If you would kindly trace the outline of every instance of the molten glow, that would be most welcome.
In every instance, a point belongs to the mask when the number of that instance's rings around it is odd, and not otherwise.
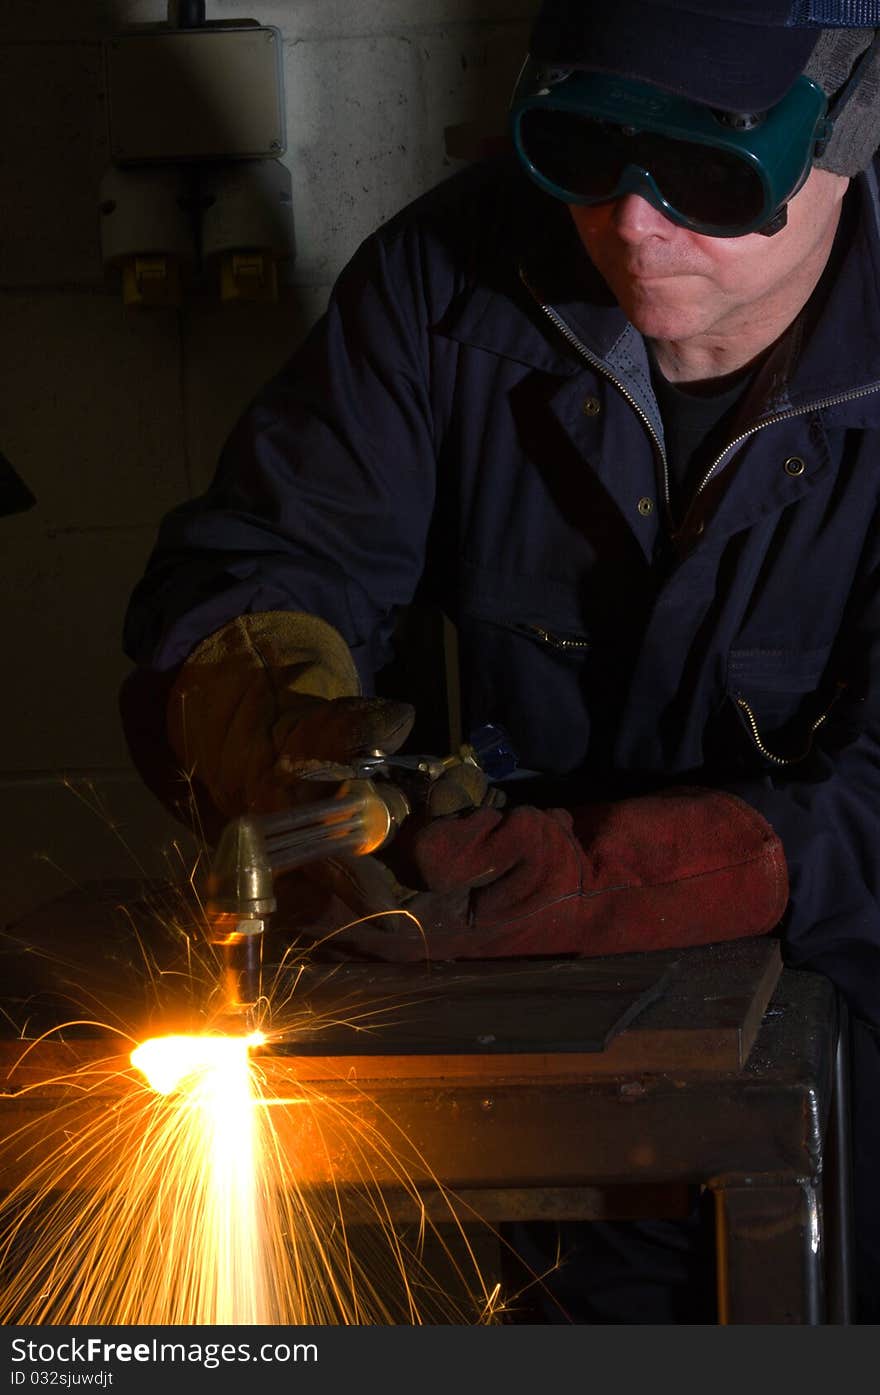
[[[195,1072],[220,1084],[228,1080],[230,1084],[239,1083],[248,1076],[248,1053],[250,1049],[265,1044],[265,1035],[259,1031],[244,1037],[205,1035],[184,1036],[176,1035],[150,1039],[131,1052],[131,1062],[147,1079],[154,1090],[163,1095],[169,1094]],[[235,1099],[239,1097],[240,1091],[235,1091]]]

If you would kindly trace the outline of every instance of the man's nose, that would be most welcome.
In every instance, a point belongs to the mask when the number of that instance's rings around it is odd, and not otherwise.
[[[621,196],[614,201],[613,224],[619,236],[626,241],[636,243],[654,236],[668,237],[674,233],[675,225],[665,215],[640,194],[630,193]]]

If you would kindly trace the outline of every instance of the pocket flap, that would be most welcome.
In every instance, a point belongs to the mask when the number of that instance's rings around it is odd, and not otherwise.
[[[827,664],[831,645],[819,649],[799,650],[754,648],[731,650],[729,655],[727,683],[728,692],[736,694],[744,690],[759,689],[765,692],[804,693],[815,690],[820,684]]]

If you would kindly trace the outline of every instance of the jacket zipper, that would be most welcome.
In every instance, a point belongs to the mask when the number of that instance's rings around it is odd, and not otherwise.
[[[663,468],[662,476],[664,504],[667,517],[672,528],[671,506],[669,488],[668,465],[664,449],[648,417],[625,387],[607,367],[599,357],[591,352],[574,333],[554,308],[544,302],[528,280],[521,266],[519,272],[521,281],[543,313],[577,353],[614,384],[633,408],[647,429]],[[876,382],[859,389],[854,389],[807,404],[803,407],[779,412],[748,428],[727,445],[707,471],[697,488],[687,512],[691,511],[694,504],[730,452],[764,427],[847,401],[854,400],[880,390],[880,382]],[[672,533],[683,531],[684,523]]]
[[[769,762],[777,766],[787,766],[795,764],[805,759],[812,749],[814,735],[827,720],[844,684],[838,684],[838,691],[832,698],[826,710],[810,726],[806,747],[798,755],[790,757],[780,757],[770,750],[763,742],[754,712],[748,701],[739,693],[735,698],[735,703],[745,715],[753,742],[760,754]]]
[[[562,651],[588,651],[591,647],[591,641],[585,638],[564,637],[553,633],[535,623],[523,623],[516,627],[549,647]]]

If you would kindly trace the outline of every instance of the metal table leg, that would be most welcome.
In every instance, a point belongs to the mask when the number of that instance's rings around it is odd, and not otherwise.
[[[718,1316],[719,1324],[821,1325],[825,1320],[824,1270],[820,1194],[813,1179],[770,1177],[725,1176],[711,1181],[715,1197],[717,1256]]]
[[[855,1301],[854,1296],[853,1219],[850,1096],[850,1028],[847,1006],[838,996],[838,1032],[834,1059],[832,1103],[826,1142],[823,1189],[826,1241],[826,1273],[828,1297],[828,1323],[835,1325],[850,1325],[853,1320]]]

